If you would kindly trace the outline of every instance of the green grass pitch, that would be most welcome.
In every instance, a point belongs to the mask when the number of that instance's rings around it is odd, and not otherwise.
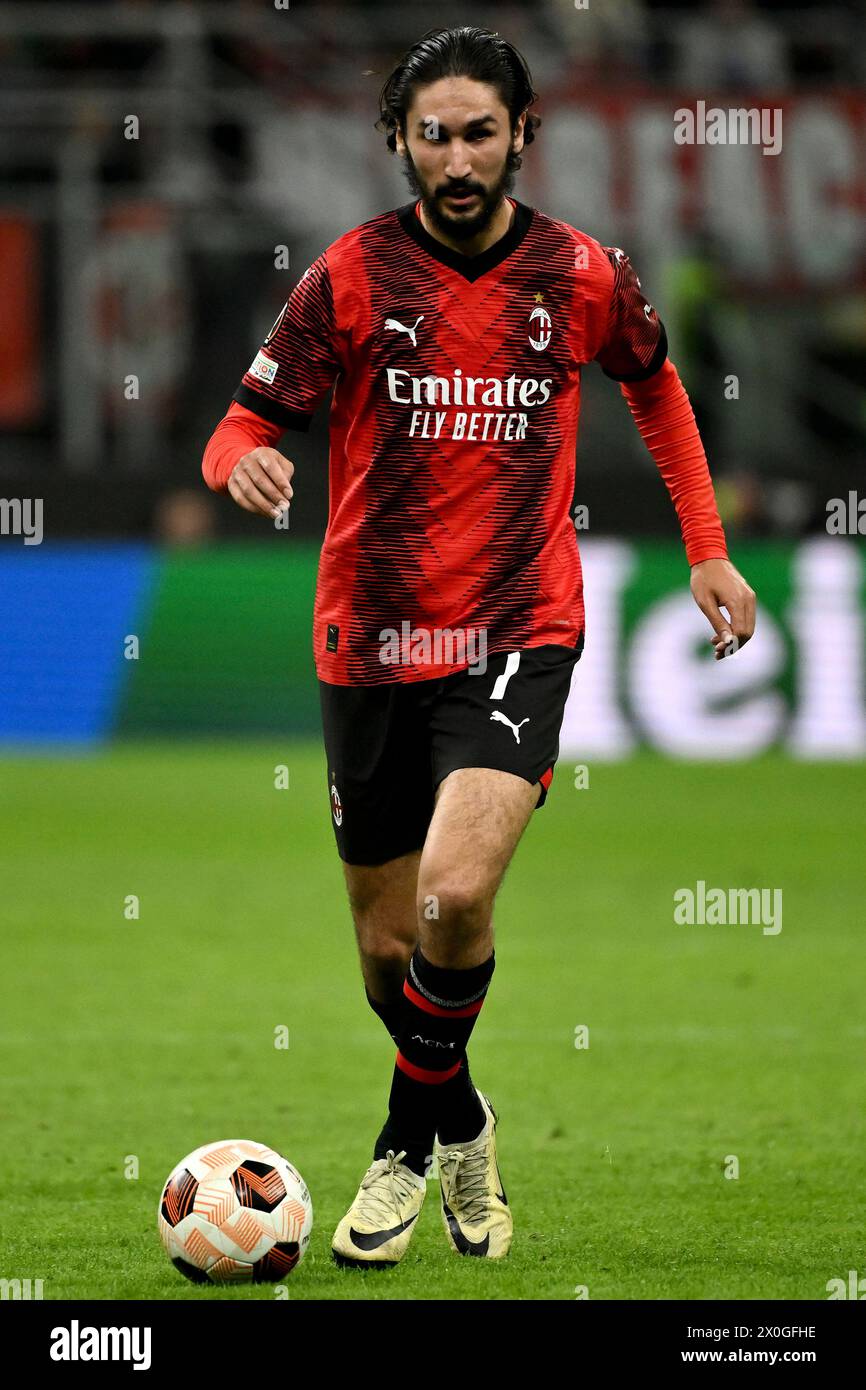
[[[250,745],[125,745],[89,756],[7,757],[0,767],[4,936],[2,1108],[4,1130],[0,1276],[43,1279],[45,1298],[270,1299],[271,1287],[198,1288],[185,1281],[164,1258],[154,1216],[162,1181],[180,1157],[206,1141],[245,1136],[276,1146],[298,1165],[312,1191],[316,1220],[307,1259],[287,1282],[290,1299],[573,1299],[582,1285],[592,1299],[826,1299],[826,1281],[863,1267],[862,1171],[864,1138],[863,858],[866,841],[866,772],[862,767],[800,765],[775,756],[743,765],[683,766],[647,754],[621,765],[591,765],[589,789],[574,789],[571,765],[560,763],[547,806],[534,817],[497,900],[497,972],[469,1050],[473,1073],[500,1111],[500,1164],[516,1222],[512,1254],[501,1264],[459,1259],[446,1249],[434,1180],[407,1259],[385,1272],[337,1271],[329,1257],[331,1232],[354,1194],[384,1114],[394,1048],[364,1000],[340,866],[330,828],[321,747],[273,741]],[[773,937],[756,926],[675,926],[672,894],[701,880],[712,886],[782,888],[783,930]],[[289,766],[289,790],[274,789],[274,766]],[[125,920],[124,899],[139,896],[140,919]],[[574,1047],[577,1026],[589,1026],[589,1048]],[[278,1026],[289,1028],[288,1050],[273,1046]],[[728,1155],[739,1159],[739,1178],[724,1177]],[[138,1158],[137,1180],[123,1174],[129,1155]]]

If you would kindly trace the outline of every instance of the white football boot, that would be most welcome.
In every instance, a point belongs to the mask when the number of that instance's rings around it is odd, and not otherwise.
[[[485,1125],[480,1135],[470,1142],[443,1146],[437,1142],[436,1151],[438,1158],[443,1222],[450,1246],[458,1254],[494,1259],[507,1256],[512,1240],[513,1222],[498,1167],[495,1136],[497,1117],[488,1099],[475,1087],[485,1115]]]
[[[426,1180],[400,1161],[405,1157],[405,1151],[388,1150],[386,1158],[374,1161],[363,1178],[354,1202],[337,1227],[332,1242],[332,1253],[337,1264],[357,1266],[386,1266],[398,1263],[409,1245],[426,1193]]]

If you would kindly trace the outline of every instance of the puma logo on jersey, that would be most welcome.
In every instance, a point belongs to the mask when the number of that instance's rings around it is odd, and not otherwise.
[[[411,328],[404,325],[394,318],[386,318],[384,328],[399,332],[404,332],[410,337],[413,347],[417,346],[416,335],[416,331],[418,326],[425,316],[422,313],[416,320],[414,324]]]
[[[490,715],[491,721],[497,721],[507,725],[512,729],[517,743],[520,744],[520,739],[519,730],[525,723],[529,722],[529,716],[516,725],[503,714],[499,711],[495,711]]]

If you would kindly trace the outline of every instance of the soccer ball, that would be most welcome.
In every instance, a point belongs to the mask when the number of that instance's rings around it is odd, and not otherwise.
[[[269,1147],[249,1140],[228,1140],[204,1145],[183,1159],[170,1174],[163,1189],[157,1217],[160,1236],[170,1260],[181,1273],[197,1283],[276,1282],[289,1274],[302,1260],[310,1238],[313,1216],[310,1194],[299,1172],[289,1161]]]

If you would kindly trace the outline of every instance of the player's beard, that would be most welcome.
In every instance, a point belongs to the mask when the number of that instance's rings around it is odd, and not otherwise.
[[[408,150],[403,159],[405,175],[412,193],[421,199],[423,209],[428,219],[442,234],[455,241],[471,240],[487,229],[503,198],[513,189],[516,169],[519,165],[519,158],[511,150],[495,183],[487,189],[472,178],[462,185],[441,185],[428,187],[422,180]],[[444,193],[461,191],[477,193],[481,198],[480,206],[472,216],[451,216],[446,210],[443,199]]]

